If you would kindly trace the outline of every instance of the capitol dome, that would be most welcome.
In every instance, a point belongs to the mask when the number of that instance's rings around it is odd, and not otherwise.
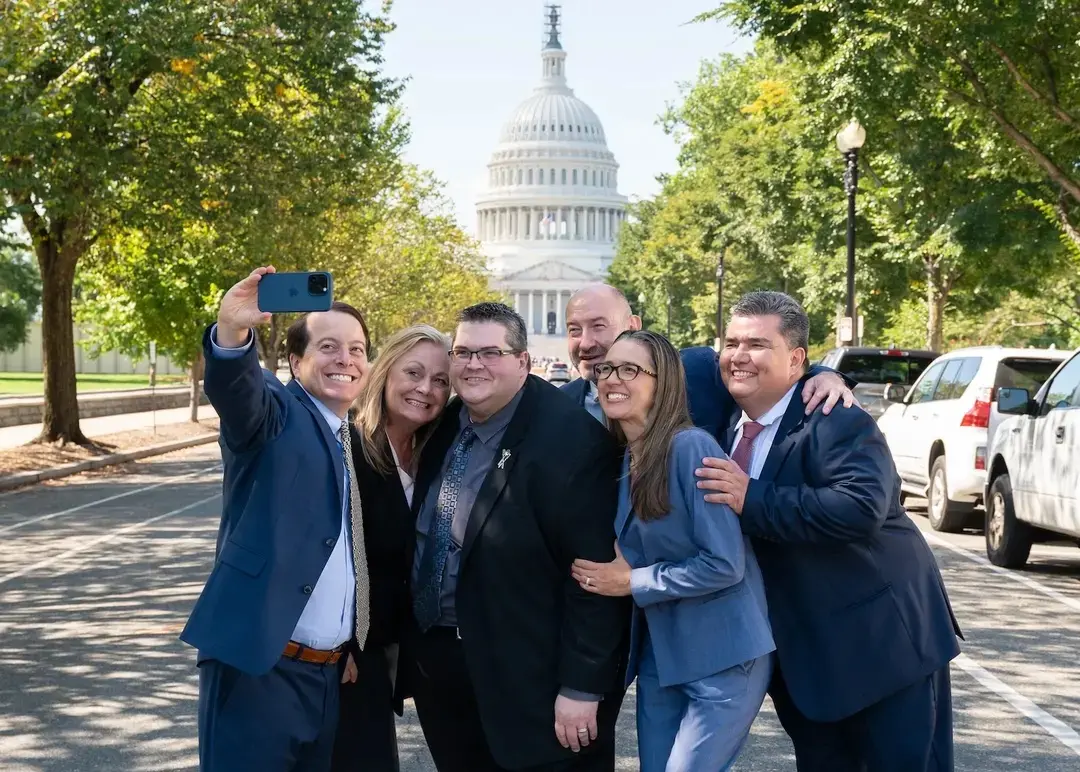
[[[566,54],[559,39],[560,23],[559,6],[550,5],[545,18],[546,41],[541,50],[542,76],[532,95],[516,107],[503,126],[488,168],[488,186],[477,202],[477,233],[492,272],[494,286],[508,295],[516,310],[526,319],[531,334],[564,336],[564,308],[571,293],[584,285],[603,280],[614,255],[616,236],[625,217],[627,199],[617,191],[618,164],[607,147],[604,129],[596,113],[569,88],[566,77]]]

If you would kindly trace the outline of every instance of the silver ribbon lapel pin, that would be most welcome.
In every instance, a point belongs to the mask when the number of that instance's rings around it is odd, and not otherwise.
[[[505,448],[502,452],[501,459],[496,467],[499,469],[504,469],[506,461],[510,458],[511,452]]]

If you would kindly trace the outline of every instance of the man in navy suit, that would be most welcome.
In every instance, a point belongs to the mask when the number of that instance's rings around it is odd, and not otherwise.
[[[958,629],[932,552],[899,503],[899,479],[886,443],[872,418],[862,410],[839,410],[827,419],[816,413],[807,416],[798,398],[803,387],[809,322],[798,302],[780,292],[752,292],[734,306],[720,358],[720,376],[741,410],[718,438],[732,460],[705,459],[699,487],[712,491],[705,499],[729,505],[740,516],[744,532],[752,537],[764,580],[778,661],[770,691],[781,722],[793,741],[799,772],[944,772],[953,768],[949,663],[958,653]],[[715,385],[701,381],[690,384],[698,399],[705,399]]]
[[[257,306],[258,281],[274,268],[260,268],[230,289],[223,298],[216,323],[204,335],[205,392],[219,415],[224,476],[224,503],[216,550],[216,564],[180,638],[198,649],[200,768],[206,772],[322,772],[329,769],[338,715],[338,664],[344,644],[355,636],[363,647],[369,622],[368,582],[360,508],[346,419],[367,371],[368,334],[361,313],[344,303],[335,303],[330,311],[305,315],[287,331],[287,351],[293,380],[286,386],[259,366],[252,327],[270,320]]]
[[[606,423],[598,398],[592,366],[604,360],[616,337],[626,330],[639,330],[642,326],[641,317],[634,315],[626,296],[615,287],[605,284],[592,284],[574,293],[567,304],[566,312],[569,358],[581,377],[561,386],[561,390],[585,408],[601,423]],[[720,380],[716,353],[711,347],[691,347],[680,351],[688,385],[697,384],[706,388],[691,389],[689,394],[691,415],[696,425],[707,429],[715,435],[718,427],[724,426],[737,407]],[[824,402],[823,413],[827,415],[841,399],[847,407],[855,403],[854,396],[848,387],[854,384],[825,368],[811,368],[811,376],[803,395],[807,411],[812,411]]]

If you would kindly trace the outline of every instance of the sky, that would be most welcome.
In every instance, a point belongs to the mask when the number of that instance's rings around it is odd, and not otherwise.
[[[405,159],[435,173],[445,184],[460,224],[472,233],[475,225],[474,202],[486,184],[486,165],[498,141],[502,125],[518,104],[528,98],[540,79],[545,0],[394,0],[390,18],[398,28],[387,37],[384,71],[394,78],[406,78],[403,106],[412,127]],[[570,88],[598,114],[618,164],[620,192],[633,200],[653,195],[660,189],[655,176],[675,170],[677,147],[657,123],[666,106],[678,100],[681,85],[694,81],[701,61],[724,54],[748,52],[752,43],[719,22],[689,23],[696,15],[719,5],[718,0],[563,0],[561,41],[567,53],[566,72]]]

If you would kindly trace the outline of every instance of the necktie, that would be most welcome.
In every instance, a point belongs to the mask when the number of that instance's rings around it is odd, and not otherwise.
[[[471,426],[466,426],[455,448],[440,488],[434,516],[419,566],[414,604],[414,613],[421,630],[425,631],[435,624],[441,613],[441,588],[446,561],[451,545],[451,528],[458,499],[475,432]]]
[[[749,475],[751,465],[753,446],[754,441],[765,427],[758,423],[752,421],[744,424],[742,428],[742,436],[731,458],[741,469]]]
[[[370,627],[370,589],[363,526],[362,508],[353,459],[348,421],[343,421],[339,432],[339,436],[346,466],[346,482],[349,492],[349,507],[351,527],[351,537],[356,585],[355,633],[360,649],[363,650]]]

